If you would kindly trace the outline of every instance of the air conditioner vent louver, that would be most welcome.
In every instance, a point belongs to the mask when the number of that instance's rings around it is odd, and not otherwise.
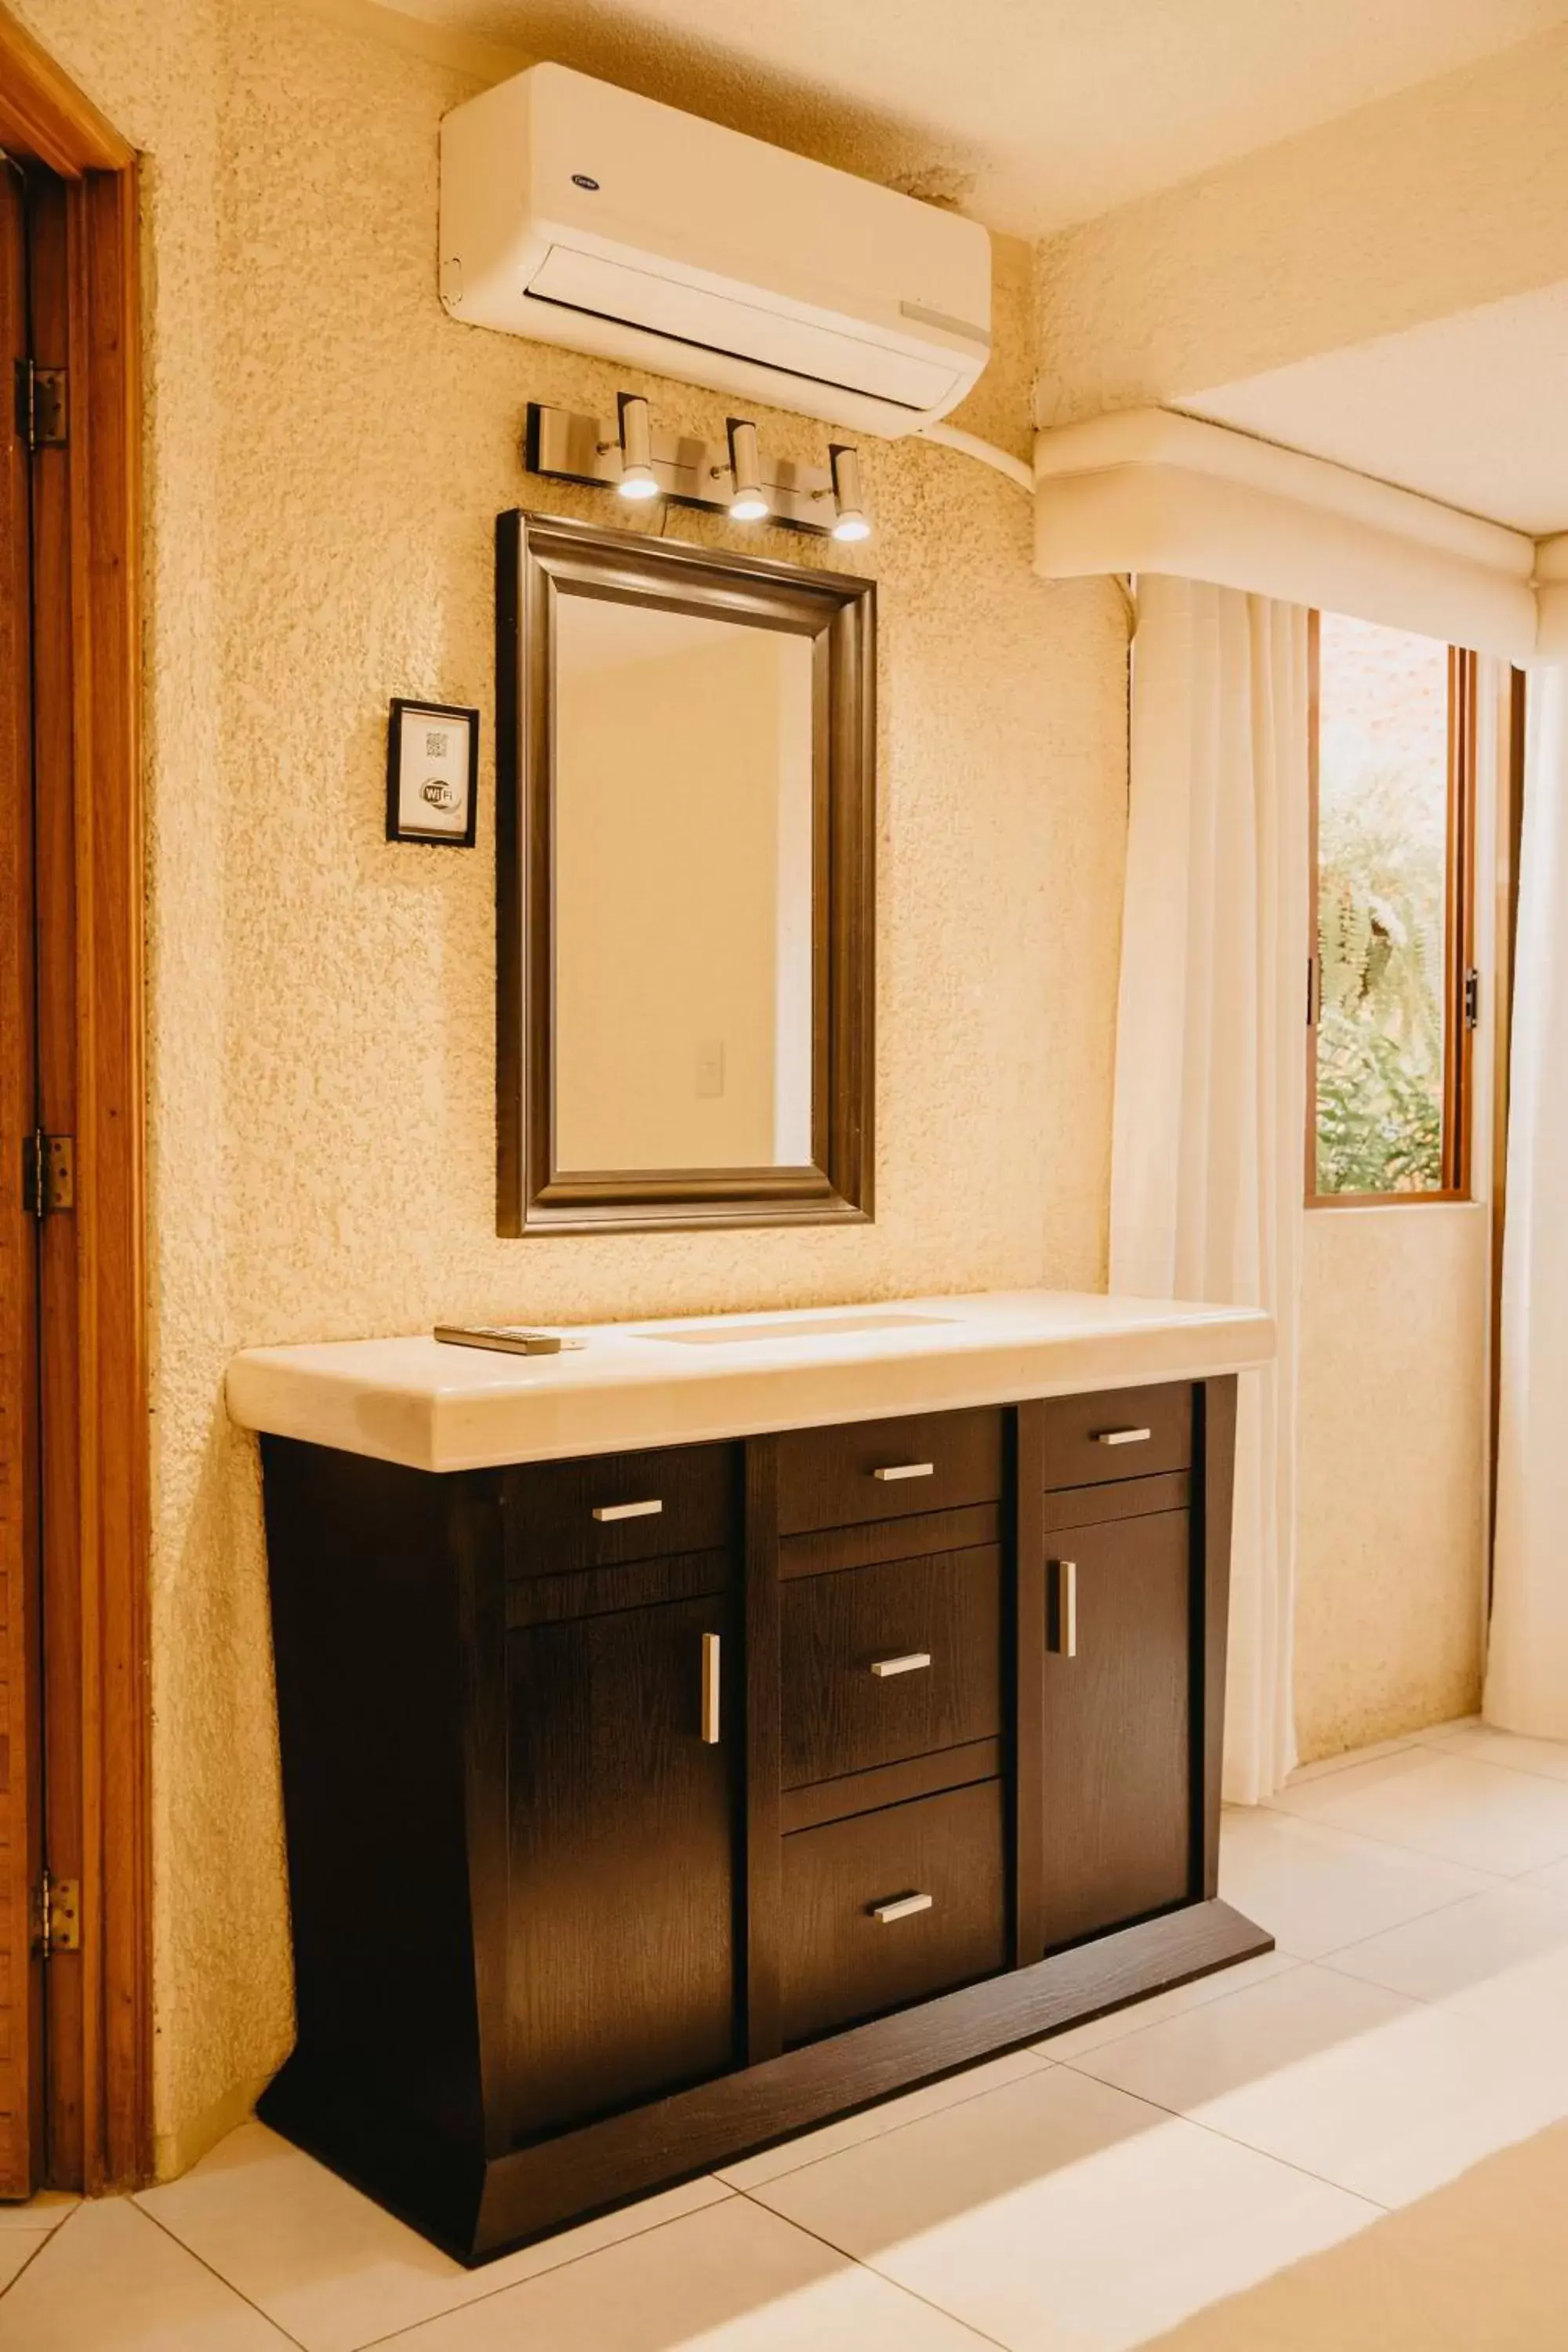
[[[676,281],[665,276],[555,246],[528,285],[529,297],[662,336],[695,350],[776,368],[784,373],[889,401],[911,411],[927,411],[954,391],[959,371],[803,322],[781,319],[763,307]]]

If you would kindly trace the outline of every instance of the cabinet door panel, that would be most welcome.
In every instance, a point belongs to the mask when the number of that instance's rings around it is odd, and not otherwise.
[[[715,1595],[575,1622],[531,1626],[508,1637],[510,1874],[509,2012],[513,2126],[519,2138],[540,2135],[727,2069],[737,2062],[733,1867],[740,1731],[738,1658],[730,1596]],[[703,1636],[721,1636],[719,1742],[703,1740]]]
[[[1047,1537],[1047,1580],[1057,1586],[1057,1601],[1049,1612],[1044,1687],[1043,1748],[1046,1938],[1048,1948],[1072,1942],[1187,1899],[1193,1891],[1194,1798],[1190,1684],[1193,1573],[1189,1514],[1175,1511],[1074,1528]]]

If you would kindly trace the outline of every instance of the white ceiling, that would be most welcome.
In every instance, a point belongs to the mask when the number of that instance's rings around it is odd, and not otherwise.
[[[1181,402],[1193,414],[1342,464],[1540,537],[1568,529],[1568,283],[1561,283],[1345,349],[1321,354]]]
[[[403,13],[506,45],[531,58],[551,58],[964,210],[996,228],[1032,236],[1094,215],[1492,53],[1568,19],[1568,0],[395,0]]]

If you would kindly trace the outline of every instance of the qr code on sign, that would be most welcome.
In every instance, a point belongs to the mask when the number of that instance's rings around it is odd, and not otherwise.
[[[448,738],[447,730],[426,730],[425,743],[426,757],[432,759],[443,759],[447,756]]]

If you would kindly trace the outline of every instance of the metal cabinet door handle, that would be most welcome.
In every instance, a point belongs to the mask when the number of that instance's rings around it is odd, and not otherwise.
[[[871,1474],[878,1482],[889,1483],[929,1477],[934,1475],[934,1463],[924,1462],[892,1465],[875,1468]]]
[[[721,1737],[721,1637],[718,1633],[705,1633],[701,1638],[701,1740],[706,1744],[718,1744]]]
[[[929,1893],[914,1892],[870,1906],[870,1916],[880,1924],[888,1924],[931,1909],[934,1898]]]
[[[1152,1431],[1146,1427],[1129,1427],[1095,1433],[1095,1442],[1107,1446],[1129,1444],[1151,1441]]]
[[[593,1507],[592,1517],[597,1522],[611,1522],[660,1515],[663,1509],[662,1499],[652,1498],[611,1506]]]
[[[1052,1652],[1070,1659],[1077,1656],[1077,1562],[1068,1559],[1050,1562],[1051,1583],[1047,1647]]]
[[[916,1652],[877,1660],[871,1663],[869,1672],[876,1677],[888,1678],[931,1667],[932,1662],[931,1653]]]

